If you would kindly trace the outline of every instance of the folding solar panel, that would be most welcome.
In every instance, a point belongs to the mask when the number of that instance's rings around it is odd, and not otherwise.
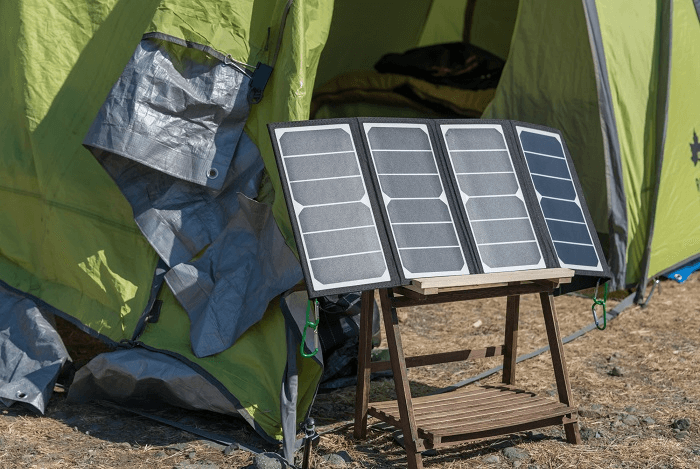
[[[522,124],[514,125],[519,145],[521,146],[536,193],[538,203],[544,217],[548,231],[552,239],[556,253],[562,267],[572,268],[578,272],[604,273],[607,269],[582,193],[572,162],[563,142],[561,135],[553,130]]]
[[[554,129],[507,121],[465,120],[438,121],[414,119],[372,119],[367,118],[272,124],[268,125],[310,297],[337,293],[402,285],[416,278],[563,267],[573,268],[584,281],[573,283],[578,289],[609,275],[576,174],[561,135]]]
[[[365,139],[380,197],[403,276],[407,279],[427,277],[470,274],[464,251],[465,242],[461,237],[450,208],[447,193],[438,169],[439,165],[430,137],[429,127],[426,123],[384,122],[361,120]]]

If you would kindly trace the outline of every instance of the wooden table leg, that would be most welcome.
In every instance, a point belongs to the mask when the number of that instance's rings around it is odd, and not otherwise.
[[[353,434],[355,439],[365,439],[367,436],[367,413],[369,398],[371,371],[371,351],[372,331],[374,307],[374,290],[362,291],[361,302],[361,311],[360,328],[358,350],[358,363],[356,393],[355,408],[354,433]]]
[[[519,316],[519,305],[520,295],[506,297],[507,299],[505,337],[505,345],[503,363],[503,372],[502,381],[504,384],[515,385],[516,374],[515,374],[517,354],[517,343]]]
[[[557,318],[552,293],[542,292],[540,296],[546,328],[555,375],[556,383],[560,402],[572,407],[573,403],[571,389],[563,351],[563,347]],[[577,422],[564,424],[567,442],[574,444],[581,444],[581,439]]]
[[[407,374],[407,370],[401,340],[396,310],[393,306],[387,289],[380,289],[381,306],[394,381],[397,398],[401,427],[403,434],[408,466],[409,469],[423,469],[421,452],[424,448],[422,442],[418,437],[412,403],[412,399]]]

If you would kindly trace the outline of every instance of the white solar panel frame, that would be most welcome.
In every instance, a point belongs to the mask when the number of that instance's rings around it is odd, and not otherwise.
[[[377,242],[380,247],[380,251],[373,251],[325,257],[321,258],[308,258],[308,251],[304,235],[312,232],[304,233],[299,217],[302,209],[306,207],[325,206],[353,203],[357,203],[358,201],[311,205],[305,206],[297,202],[294,198],[291,183],[286,177],[282,178],[287,188],[294,209],[294,213],[304,251],[307,255],[307,266],[309,270],[312,284],[314,291],[321,292],[328,290],[391,281],[391,274],[386,262],[387,254],[381,241],[376,224],[377,219],[371,205],[368,190],[358,155],[357,147],[349,124],[341,123],[339,124],[329,124],[313,126],[306,126],[279,128],[274,129],[275,136],[280,152],[280,157],[286,174],[288,174],[287,159],[304,156],[325,155],[330,153],[315,153],[286,156],[282,153],[282,146],[280,139],[286,132],[295,133],[316,130],[323,130],[340,129],[346,132],[350,137],[359,174],[365,194],[359,202],[363,204],[369,208],[372,218],[375,222],[373,226]],[[316,278],[311,261],[313,260],[371,253],[380,252],[385,269],[383,275],[379,277],[326,284],[319,282]],[[361,228],[354,226],[337,230],[337,231]],[[321,178],[306,181],[337,179],[339,178]],[[349,176],[341,176],[345,178]]]
[[[438,247],[404,248],[396,248],[404,277],[408,279],[445,276],[466,275],[470,273],[467,261],[464,255],[465,248],[462,243],[457,227],[457,223],[454,218],[447,196],[443,181],[439,171],[439,164],[436,157],[436,150],[430,137],[430,133],[427,125],[420,123],[363,123],[363,130],[375,173],[379,182],[379,189],[387,216],[393,240],[397,239],[394,230],[394,225],[391,221],[387,206],[391,200],[421,200],[417,198],[400,199],[396,198],[393,199],[385,194],[383,190],[379,171],[374,158],[374,154],[369,140],[368,133],[373,127],[388,128],[417,128],[425,132],[429,142],[433,160],[435,164],[436,173],[410,173],[410,176],[423,175],[437,175],[442,189],[442,193],[438,199],[446,205],[450,218],[454,233],[458,243],[456,246],[441,246],[438,248],[458,247],[464,267],[458,271],[423,272],[416,274],[406,269],[404,265],[401,253],[401,249],[429,249]],[[424,150],[391,150],[383,149],[380,151],[399,151],[403,152],[418,151],[426,151]],[[433,196],[424,199],[434,200]]]
[[[455,180],[457,184],[456,189],[459,193],[466,217],[472,231],[474,222],[469,219],[466,207],[467,201],[472,198],[487,197],[504,197],[499,195],[493,196],[468,196],[461,188],[457,176],[461,174],[473,174],[471,173],[458,173],[455,168],[446,136],[447,132],[451,129],[494,129],[498,131],[502,137],[514,177],[518,186],[518,191],[514,194],[508,194],[507,196],[515,196],[521,200],[526,210],[528,222],[534,236],[534,240],[529,242],[535,242],[541,260],[536,264],[499,267],[494,268],[487,265],[481,259],[481,246],[486,244],[479,244],[474,241],[480,258],[479,260],[485,273],[508,272],[513,271],[542,269],[546,268],[545,258],[537,238],[535,227],[533,225],[531,216],[515,167],[512,154],[508,145],[505,133],[502,125],[498,124],[485,124],[439,124],[440,130],[447,153],[447,159],[450,165],[450,169],[455,176]],[[480,150],[457,150],[461,152],[475,151],[490,151],[488,150],[478,149]],[[500,244],[515,244],[513,241]],[[472,173],[475,174],[485,174],[483,173]],[[504,151],[500,149],[497,151]]]
[[[585,265],[570,264],[563,261],[559,256],[555,244],[554,253],[562,267],[569,268],[576,270],[596,271],[603,272],[603,268],[601,263],[599,254],[594,243],[594,234],[592,233],[579,197],[579,194],[573,179],[568,159],[561,138],[557,133],[545,131],[529,127],[515,125],[519,144],[522,151],[526,164],[528,164],[528,173],[532,181],[540,210],[545,220],[545,225],[552,241],[557,243],[577,245],[591,246],[595,252],[598,263],[595,268]],[[548,219],[544,213],[541,206],[541,199],[546,198],[557,200],[565,200],[542,196],[536,188],[534,179],[532,178],[533,174],[527,161],[526,152],[536,154],[547,157],[561,159],[565,161],[569,177],[568,181],[571,183],[574,189],[575,197],[574,201],[581,211],[591,242],[591,245],[586,244],[560,241],[556,241],[552,238],[547,221]],[[562,148],[562,152],[565,156],[561,157],[528,151],[525,150],[520,136],[523,131],[544,135],[550,137],[554,137]],[[538,173],[534,173],[537,177],[555,178],[553,176],[543,175]],[[555,220],[567,223],[581,223],[564,220]],[[555,179],[566,180],[562,178]],[[567,199],[566,202],[572,202]]]

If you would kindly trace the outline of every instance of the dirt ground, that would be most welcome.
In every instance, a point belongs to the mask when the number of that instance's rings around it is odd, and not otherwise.
[[[700,468],[700,352],[700,274],[696,274],[683,284],[664,281],[645,310],[636,306],[628,308],[603,331],[594,330],[564,346],[575,404],[579,408],[583,445],[566,444],[561,426],[435,451],[424,457],[425,467],[437,469],[482,467],[535,469],[567,467],[586,468],[609,467]],[[31,467],[176,468],[209,469],[250,466],[252,454],[240,450],[224,453],[225,446],[103,404],[76,405],[66,402],[66,393],[58,387],[43,417],[15,406],[0,411],[0,468]],[[505,314],[505,299],[492,299],[401,310],[402,338],[407,355],[502,344]],[[355,442],[348,422],[353,418],[354,386],[318,396],[312,414],[323,434],[315,455],[315,467],[332,467],[320,456],[345,450],[353,460],[344,467],[405,468],[404,450],[396,444],[391,432],[371,418],[368,440]],[[413,395],[422,395],[468,378],[501,363],[496,357],[483,360],[409,369]],[[252,446],[272,451],[241,421],[213,414],[168,408],[155,411],[157,415],[198,428],[222,434]],[[517,365],[517,386],[545,395],[557,396],[550,356],[548,352]],[[547,344],[538,297],[531,295],[522,298],[519,337],[519,356]],[[591,323],[591,299],[566,295],[555,300],[563,337]],[[393,381],[381,379],[372,382],[371,401],[393,399]],[[481,384],[499,383],[500,373],[483,380]]]

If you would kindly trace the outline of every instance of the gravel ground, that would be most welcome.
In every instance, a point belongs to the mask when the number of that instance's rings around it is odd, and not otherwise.
[[[700,468],[700,375],[700,275],[696,274],[683,284],[663,281],[647,308],[629,307],[603,331],[594,330],[564,347],[575,404],[579,409],[583,444],[576,446],[565,443],[562,427],[555,427],[434,451],[423,457],[426,468],[504,468],[613,467]],[[194,435],[101,403],[76,405],[65,401],[66,392],[58,387],[43,417],[16,406],[0,411],[0,468],[62,468],[67,467],[216,469],[227,467],[274,467],[274,463],[241,450],[232,450]],[[505,300],[491,299],[403,310],[399,312],[406,355],[422,354],[437,348],[444,351],[501,344],[505,314]],[[370,418],[369,439],[360,442],[353,440],[349,422],[353,415],[354,386],[319,395],[312,412],[323,434],[314,455],[314,467],[406,467],[404,451],[396,442],[393,430]],[[158,416],[216,433],[269,452],[279,449],[266,444],[240,420],[209,413],[164,408],[150,410]],[[412,369],[408,372],[414,397],[471,377],[500,363],[497,357],[474,362],[454,363]],[[538,298],[531,294],[522,298],[518,354],[524,354],[547,344]],[[541,394],[556,397],[550,354],[545,354],[517,365],[517,386]],[[591,300],[575,296],[566,296],[555,299],[562,335],[568,335],[591,322]],[[393,381],[386,379],[372,381],[371,401],[393,399]],[[90,356],[84,344],[77,351],[73,344],[72,355]],[[499,383],[499,374],[483,380],[482,385]]]

